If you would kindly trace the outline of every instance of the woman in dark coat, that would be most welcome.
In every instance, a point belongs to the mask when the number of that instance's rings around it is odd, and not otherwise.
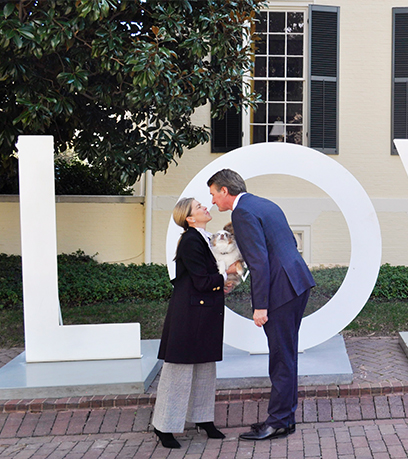
[[[210,438],[222,438],[226,437],[214,426],[215,383],[216,379],[216,361],[222,360],[223,325],[224,317],[224,277],[218,271],[216,262],[209,245],[210,234],[206,230],[206,225],[212,218],[206,208],[192,198],[185,198],[178,202],[173,212],[174,221],[185,230],[180,239],[176,254],[176,276],[173,282],[174,288],[164,325],[158,357],[164,361],[158,389],[152,424],[155,432],[165,447],[180,448],[179,442],[174,438],[173,433],[183,432],[185,421],[192,422],[205,430]]]

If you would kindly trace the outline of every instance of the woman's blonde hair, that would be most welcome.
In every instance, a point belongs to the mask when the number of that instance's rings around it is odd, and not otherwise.
[[[189,225],[187,221],[187,217],[191,216],[192,204],[195,198],[183,198],[179,201],[178,201],[173,211],[173,218],[176,224],[186,230],[188,229]]]

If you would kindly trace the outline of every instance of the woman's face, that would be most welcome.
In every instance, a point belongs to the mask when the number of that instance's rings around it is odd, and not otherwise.
[[[212,218],[206,207],[201,205],[197,200],[193,200],[192,205],[191,216],[187,220],[190,226],[199,227],[205,228],[206,225]]]

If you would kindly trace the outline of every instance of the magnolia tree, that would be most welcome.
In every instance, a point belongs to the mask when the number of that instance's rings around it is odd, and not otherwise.
[[[58,153],[73,148],[79,158],[103,168],[105,176],[118,179],[125,185],[132,185],[144,171],[166,171],[170,164],[186,150],[208,141],[210,135],[208,127],[193,124],[192,115],[196,108],[211,102],[212,117],[222,116],[228,108],[252,105],[255,99],[250,87],[242,84],[244,75],[251,69],[251,32],[260,0],[33,0],[1,1],[0,20],[0,181],[15,173],[16,137],[21,134],[45,134],[54,136]]]

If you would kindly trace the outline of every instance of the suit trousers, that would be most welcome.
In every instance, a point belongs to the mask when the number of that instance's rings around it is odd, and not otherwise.
[[[178,433],[183,432],[186,421],[196,423],[214,421],[214,414],[216,383],[216,363],[212,362],[197,364],[176,364],[164,362],[158,386],[157,394],[152,423],[155,428],[162,432],[171,433]]]
[[[268,410],[268,416],[266,423],[275,428],[285,428],[295,423],[295,414],[298,402],[298,334],[302,317],[309,297],[310,288],[302,294],[275,310],[268,312],[268,322],[263,326],[268,340],[269,352],[269,373],[272,386]]]

